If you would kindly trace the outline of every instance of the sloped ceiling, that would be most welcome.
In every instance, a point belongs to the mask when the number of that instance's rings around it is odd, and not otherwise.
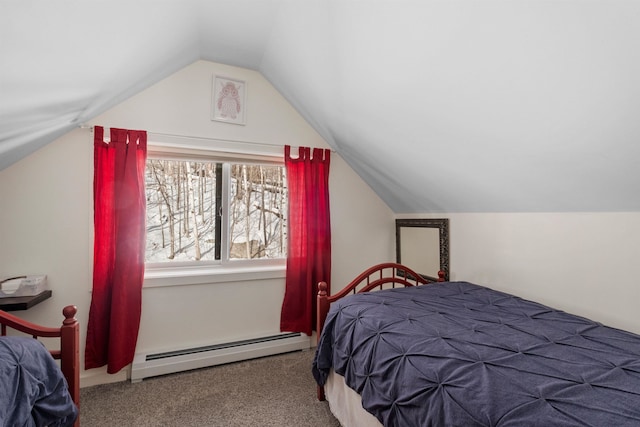
[[[150,1],[25,0],[0,2],[0,170],[6,167],[109,108],[200,58],[257,70],[266,77],[396,213],[461,212],[640,211],[640,119],[640,2],[625,0],[167,0]]]

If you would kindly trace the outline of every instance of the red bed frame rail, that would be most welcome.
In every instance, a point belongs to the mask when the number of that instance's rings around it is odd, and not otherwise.
[[[60,344],[59,349],[50,350],[51,355],[56,359],[60,360],[60,364],[61,370],[67,381],[69,392],[79,410],[80,404],[79,361],[79,324],[75,316],[77,312],[77,306],[70,305],[65,307],[62,311],[65,318],[61,327],[55,328],[47,327],[33,323],[27,321],[9,313],[0,310],[0,335],[5,337],[8,328],[30,335],[35,339],[42,338],[60,338]],[[74,425],[74,427],[79,427],[80,423],[79,416]]]

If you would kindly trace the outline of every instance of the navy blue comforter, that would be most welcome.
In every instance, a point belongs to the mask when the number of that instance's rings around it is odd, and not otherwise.
[[[56,362],[42,343],[32,338],[18,337],[0,337],[0,426],[20,427],[43,426],[61,427],[72,426],[78,414],[77,408],[69,395],[66,380]]]
[[[332,304],[316,353],[312,370],[317,383],[323,386],[331,367],[345,378],[346,383],[361,395],[364,408],[387,426],[640,426],[640,336],[616,329],[526,300],[466,282],[450,282],[424,286],[380,291],[349,296]]]

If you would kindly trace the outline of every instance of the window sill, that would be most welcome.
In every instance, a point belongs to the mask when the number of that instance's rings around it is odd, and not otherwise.
[[[220,265],[201,267],[147,268],[145,272],[143,288],[163,287],[174,286],[225,283],[237,281],[263,280],[265,279],[284,278],[286,274],[286,265],[284,264],[251,266]]]

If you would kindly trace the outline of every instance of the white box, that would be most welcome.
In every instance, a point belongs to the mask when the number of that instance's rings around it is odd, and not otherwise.
[[[0,280],[0,298],[31,296],[37,295],[48,289],[46,275],[27,275]]]

